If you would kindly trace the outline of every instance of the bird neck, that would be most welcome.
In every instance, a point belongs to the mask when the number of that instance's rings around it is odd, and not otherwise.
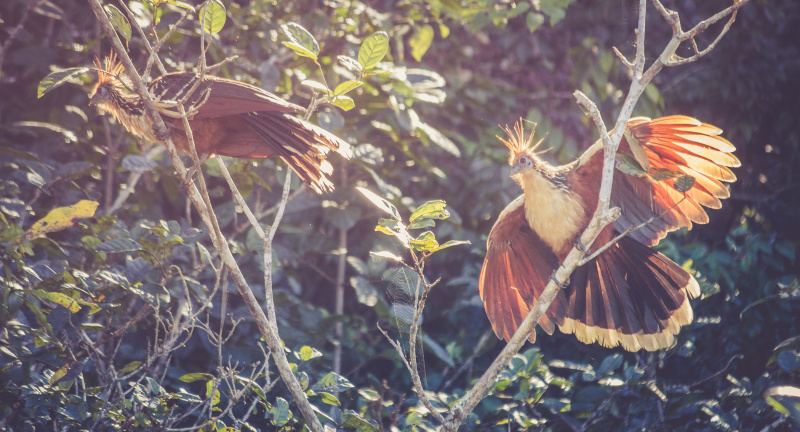
[[[113,88],[110,92],[109,101],[99,105],[103,109],[112,114],[118,121],[124,125],[127,130],[137,136],[146,138],[152,141],[160,141],[154,136],[151,118],[145,114],[144,107],[144,103],[138,95],[126,93]]]
[[[541,165],[535,169],[527,170],[521,173],[519,180],[525,199],[525,213],[528,223],[533,230],[560,257],[568,252],[581,228],[581,222],[585,216],[581,197],[571,191],[563,174],[549,166]]]

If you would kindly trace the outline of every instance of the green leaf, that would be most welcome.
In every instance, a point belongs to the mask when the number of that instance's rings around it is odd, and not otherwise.
[[[329,372],[311,388],[316,392],[324,391],[337,392],[355,387],[347,379],[333,372]]]
[[[368,199],[377,207],[387,213],[391,215],[395,220],[401,220],[399,213],[396,207],[392,204],[383,198],[365,188],[360,187],[355,188],[364,195]]]
[[[183,382],[189,383],[197,381],[210,381],[214,379],[214,375],[203,373],[191,373],[183,375],[178,379]]]
[[[371,251],[370,254],[372,256],[381,258],[393,261],[399,262],[403,261],[401,257],[392,253],[388,251],[379,251],[377,252]]]
[[[131,239],[122,238],[118,238],[107,241],[98,246],[96,250],[100,252],[126,252],[142,250],[144,249],[142,245],[135,241]]]
[[[635,159],[643,169],[647,173],[650,169],[649,160],[647,155],[644,149],[641,145],[639,141],[628,127],[625,129],[624,136],[631,150],[632,154]]]
[[[442,200],[430,200],[418,207],[412,214],[409,219],[410,223],[422,218],[437,219],[442,220],[450,217],[449,212],[445,209],[446,205],[446,202]]]
[[[37,89],[37,98],[41,98],[45,94],[61,85],[76,76],[86,72],[90,69],[86,67],[76,67],[50,73],[43,79],[41,81]]]
[[[325,392],[318,392],[317,394],[320,396],[323,402],[329,405],[337,406],[341,406],[341,404],[337,397],[329,393]]]
[[[131,26],[127,19],[121,12],[121,11],[111,4],[108,4],[103,7],[107,14],[112,25],[122,36],[126,41],[130,40],[132,33]]]
[[[421,234],[415,239],[411,241],[411,246],[420,251],[426,251],[431,252],[435,250],[440,246],[434,235],[431,231],[426,231]]]
[[[363,418],[354,411],[348,410],[343,413],[343,417],[344,423],[342,426],[346,428],[352,428],[358,431],[363,432],[380,432],[380,430],[377,426]]]
[[[360,75],[364,70],[363,66],[354,58],[347,56],[341,55],[337,57],[337,58],[342,65],[347,69]]]
[[[226,9],[220,0],[210,0],[203,8],[200,14],[203,30],[204,31],[209,34],[215,34],[222,30],[226,21]]]
[[[141,361],[133,361],[124,366],[118,373],[121,374],[126,374],[134,371],[139,368],[142,363]]]
[[[416,30],[416,32],[412,36],[409,42],[412,49],[412,55],[416,61],[420,62],[422,58],[432,44],[434,36],[434,31],[432,26],[428,25],[424,25]]]
[[[301,85],[307,86],[314,89],[322,92],[326,94],[330,94],[331,90],[326,86],[322,83],[316,81],[310,80],[302,80]]]
[[[626,154],[618,153],[616,160],[616,168],[622,172],[629,175],[640,178],[646,177],[647,173],[632,156]]]
[[[347,96],[337,96],[329,103],[340,108],[344,111],[348,111],[354,108],[355,104],[353,99]]]
[[[289,407],[288,403],[284,398],[278,397],[275,404],[269,410],[272,416],[272,423],[277,426],[281,427],[287,424],[292,417],[292,413],[289,411]]]
[[[436,252],[453,246],[462,245],[467,245],[472,243],[470,241],[458,240],[450,240],[445,243],[435,248],[432,252]]]
[[[31,290],[27,290],[27,292],[42,299],[54,302],[70,310],[70,312],[75,313],[79,312],[81,307],[77,301],[71,297],[62,293],[56,292],[49,292],[39,289],[35,289]]]
[[[604,375],[610,373],[614,371],[622,365],[623,359],[622,354],[616,353],[605,358],[601,364],[597,372],[598,375]]]
[[[526,24],[530,33],[534,33],[543,23],[544,25],[545,17],[541,13],[533,12],[529,12],[526,17]]]
[[[378,291],[366,278],[359,276],[350,278],[350,285],[355,289],[359,303],[372,307],[378,303],[379,297]]]
[[[442,346],[429,336],[426,334],[421,335],[421,339],[427,348],[437,357],[444,362],[450,367],[453,368],[455,367],[455,363],[451,356],[447,352]]]
[[[166,3],[170,4],[177,7],[193,11],[195,8],[194,6],[186,2],[178,0],[166,0]]]
[[[389,38],[386,32],[381,31],[373,34],[365,39],[359,49],[358,58],[358,62],[364,70],[371,69],[381,61],[389,51]]]
[[[184,389],[180,388],[177,393],[171,393],[170,395],[172,399],[177,399],[185,402],[192,403],[201,403],[202,399],[196,395],[188,392]]]
[[[457,157],[461,156],[460,150],[458,148],[453,142],[438,130],[432,127],[425,122],[419,121],[416,126],[422,130],[433,143],[449,153]]]
[[[283,44],[293,50],[298,55],[311,58],[316,61],[318,57],[320,50],[319,44],[311,34],[304,28],[298,24],[294,23],[291,23],[280,26],[289,39],[289,42],[283,42]]]
[[[299,354],[299,358],[303,361],[308,361],[315,358],[321,357],[323,355],[319,351],[311,347],[307,346],[303,346],[297,354]]]
[[[218,388],[214,388],[214,380],[210,380],[206,382],[206,398],[211,398],[211,406],[215,406],[219,403],[221,394]]]
[[[695,177],[688,175],[683,175],[675,180],[673,184],[674,189],[679,192],[685,193],[692,189],[695,183]]]
[[[355,80],[349,80],[344,82],[343,82],[338,85],[333,92],[334,96],[340,96],[345,94],[361,86],[363,83],[359,81]]]
[[[433,219],[427,218],[422,218],[410,223],[407,229],[411,230],[412,229],[422,229],[434,227],[435,223]]]
[[[784,415],[793,417],[796,421],[800,421],[800,388],[791,386],[775,386],[764,392],[764,396],[768,404]]]

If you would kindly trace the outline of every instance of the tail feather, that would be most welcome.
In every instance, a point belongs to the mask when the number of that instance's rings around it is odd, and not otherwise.
[[[679,266],[660,254],[632,239],[624,238],[619,243],[611,247],[586,265],[577,269],[568,288],[564,291],[567,301],[566,318],[560,328],[564,333],[575,333],[578,339],[586,343],[599,343],[607,347],[622,345],[625,349],[633,351],[640,349],[654,350],[670,346],[682,326],[692,322],[692,311],[687,298],[700,293],[695,280]]]

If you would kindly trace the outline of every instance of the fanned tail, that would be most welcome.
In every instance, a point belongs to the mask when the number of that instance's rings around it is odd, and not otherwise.
[[[693,313],[688,299],[699,296],[700,290],[696,280],[679,266],[661,254],[630,238],[623,238],[622,240],[573,273],[570,284],[563,292],[567,299],[567,311],[563,325],[558,326],[563,333],[574,333],[578,339],[587,344],[596,342],[606,347],[620,346],[629,351],[645,350],[652,351],[671,346],[681,327],[692,323]]]

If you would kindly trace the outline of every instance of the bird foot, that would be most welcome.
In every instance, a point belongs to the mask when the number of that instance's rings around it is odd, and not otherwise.
[[[588,249],[581,241],[579,237],[575,240],[574,244],[575,248],[576,248],[581,252],[584,254],[588,254],[589,253]]]
[[[557,280],[556,275],[557,269],[551,273],[550,279],[563,290],[566,289],[570,282],[569,277],[567,280],[563,285]]]
[[[199,171],[198,166],[191,166],[187,171],[186,176],[182,178],[181,184],[181,188],[184,192],[188,191],[190,187],[194,184],[195,180],[195,176]]]
[[[153,132],[155,136],[159,141],[164,142],[170,137],[171,133],[175,126],[169,123],[165,123],[166,128],[165,131],[161,132],[154,127],[153,128]]]

